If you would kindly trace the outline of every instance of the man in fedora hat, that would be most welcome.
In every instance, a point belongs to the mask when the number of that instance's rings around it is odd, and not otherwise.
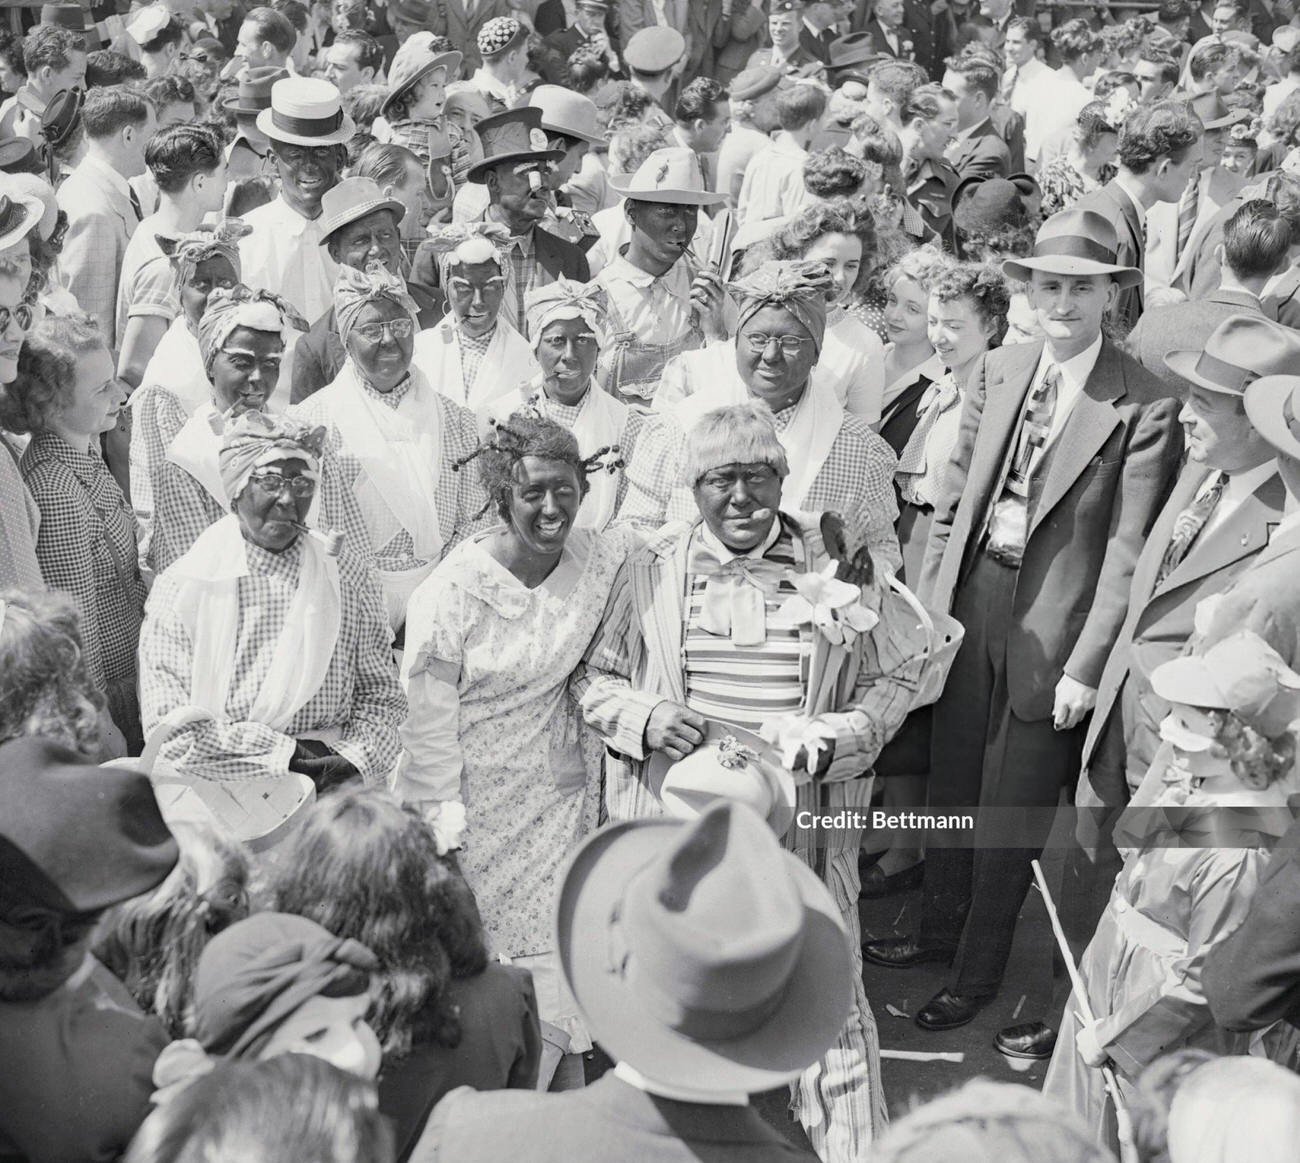
[[[347,177],[322,197],[321,244],[335,263],[365,272],[370,263],[378,263],[395,276],[404,277],[400,226],[407,207],[368,177]],[[298,404],[333,381],[343,366],[346,356],[337,328],[334,303],[322,314],[296,344],[293,359],[291,401]],[[434,326],[443,315],[445,303],[440,293],[409,283],[407,289],[419,310],[417,321],[421,330]]]
[[[1126,619],[1101,675],[1096,704],[1083,745],[1082,766],[1074,799],[1079,811],[1076,844],[1067,850],[1060,917],[1078,956],[1094,933],[1121,863],[1109,830],[1150,767],[1160,743],[1159,726],[1170,706],[1153,691],[1151,676],[1156,667],[1180,655],[1195,632],[1194,620],[1199,603],[1224,589],[1262,552],[1282,515],[1286,497],[1273,449],[1251,425],[1242,400],[1250,380],[1296,366],[1300,356],[1300,335],[1255,313],[1231,315],[1201,344],[1206,331],[1188,338],[1197,348],[1169,351],[1166,359],[1188,389],[1180,416],[1186,434],[1187,460],[1149,534],[1133,572]],[[1042,1022],[1032,1022],[1000,1032],[998,1047],[1011,1057],[1048,1058],[1054,1031]],[[1064,973],[1059,973],[1053,1014],[1060,1011],[1069,987]]]
[[[1102,337],[1102,322],[1122,288],[1141,280],[1141,272],[1118,261],[1116,232],[1101,215],[1076,208],[1058,213],[1040,227],[1032,256],[1004,263],[1004,274],[1022,281],[1044,340],[996,349],[983,358],[969,386],[943,497],[937,506],[916,593],[930,609],[951,613],[967,631],[934,715],[946,728],[933,738],[929,801],[932,808],[984,807],[974,852],[932,845],[927,853],[920,935],[868,942],[866,959],[888,967],[955,961],[952,983],[918,1011],[914,1020],[925,1030],[946,1030],[970,1022],[999,990],[1018,914],[1060,793],[1075,777],[1085,718],[1094,705],[1103,669],[1122,628],[1135,563],[1173,477],[1181,449],[1176,402],[1163,383]],[[1009,814],[996,808],[1040,809],[1008,832]]]
[[[654,151],[625,184],[613,183],[613,189],[625,199],[622,210],[631,230],[629,241],[598,274],[596,281],[605,288],[609,301],[608,339],[602,351],[597,376],[600,387],[625,403],[649,407],[666,364],[683,351],[700,348],[710,340],[727,338],[734,323],[718,272],[705,267],[691,251],[701,208],[722,202],[723,196],[705,190],[696,155],[688,148],[670,147]]]
[[[313,78],[288,77],[273,84],[270,107],[257,115],[257,128],[269,139],[280,184],[279,197],[247,214],[246,220],[253,232],[241,242],[241,259],[244,281],[253,288],[268,290],[285,297],[306,319],[316,320],[330,308],[337,266],[323,245],[321,225],[322,199],[338,182],[347,158],[345,144],[356,130],[353,121],[342,109],[340,92],[328,82]]]
[[[588,249],[598,235],[590,220],[590,215],[603,208],[612,200],[604,166],[592,153],[593,148],[604,147],[607,139],[601,128],[599,110],[593,100],[561,85],[546,84],[533,89],[528,104],[541,110],[541,124],[551,148],[564,150],[564,157],[556,163],[552,176],[552,186],[558,206],[567,207],[575,227],[573,241]]]
[[[590,276],[587,260],[579,247],[540,226],[541,222],[553,210],[549,186],[550,165],[563,159],[562,151],[550,148],[540,109],[525,106],[481,120],[476,129],[483,147],[484,157],[468,170],[468,181],[486,185],[490,202],[482,218],[505,225],[511,236],[506,252],[510,267],[506,297],[501,314],[523,335],[525,331],[524,299],[528,291],[554,282],[560,275],[585,283]]]
[[[5,1157],[38,1160],[87,1160],[120,1158],[149,1110],[153,1064],[168,1038],[156,1016],[143,1014],[122,983],[89,953],[97,920],[110,907],[153,890],[170,874],[178,859],[177,845],[162,817],[147,775],[136,771],[88,765],[74,752],[41,738],[19,738],[0,746],[0,953],[0,1151]]]
[[[0,106],[0,135],[24,137],[41,145],[41,117],[47,106],[58,92],[84,86],[87,56],[82,38],[64,27],[42,26],[34,29],[23,41],[23,58],[27,78],[18,90]]]
[[[1116,177],[1102,187],[1084,195],[1074,207],[1097,214],[1109,222],[1117,239],[1117,260],[1143,272],[1146,249],[1146,214],[1159,202],[1177,202],[1200,165],[1202,128],[1199,120],[1183,101],[1165,100],[1138,107],[1129,113],[1119,135]],[[1114,299],[1108,318],[1125,335],[1139,320],[1144,306],[1143,281],[1135,280]]]
[[[751,1107],[749,1095],[785,1084],[831,1047],[852,1005],[852,959],[833,899],[811,870],[785,851],[753,808],[723,802],[689,822],[661,819],[624,822],[601,829],[577,851],[567,870],[557,904],[558,949],[564,978],[594,1036],[618,1065],[588,1088],[563,1095],[455,1090],[436,1107],[415,1158],[477,1163],[509,1157],[525,1141],[535,1163],[606,1157],[656,1161],[721,1160],[786,1161],[815,1159],[768,1126]]]
[[[239,75],[237,93],[222,100],[222,107],[236,118],[236,133],[226,151],[230,179],[275,175],[275,161],[269,138],[257,127],[257,117],[271,105],[271,91],[275,84],[289,76],[287,69],[271,66],[246,67]]]

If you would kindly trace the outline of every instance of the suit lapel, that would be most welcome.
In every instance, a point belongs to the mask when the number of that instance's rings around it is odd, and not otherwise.
[[[1274,475],[1244,500],[1235,512],[1205,537],[1194,542],[1184,559],[1159,588],[1154,596],[1195,581],[1262,549],[1267,543],[1270,524],[1276,521],[1284,499],[1284,488],[1279,476]]]
[[[681,634],[684,618],[683,592],[685,584],[690,533],[686,531],[664,546],[644,565],[633,567],[632,582],[643,592],[634,595],[634,608],[639,612],[642,636],[647,652],[647,676],[653,682],[655,677],[662,678],[675,701],[684,704],[686,700],[684,668],[682,659]]]
[[[1209,471],[1199,465],[1189,465],[1178,477],[1168,500],[1158,517],[1147,539],[1145,548],[1136,565],[1132,585],[1132,606],[1139,607],[1150,601],[1156,590],[1156,579],[1163,556],[1172,538],[1174,526],[1179,515],[1190,504]],[[1161,591],[1169,587],[1167,582]]]
[[[1042,481],[1041,491],[1033,505],[1029,526],[1030,534],[1073,485],[1121,421],[1113,406],[1114,401],[1123,397],[1126,391],[1122,364],[1115,349],[1104,340],[1097,362],[1055,442],[1048,450],[1045,467],[1035,476]]]

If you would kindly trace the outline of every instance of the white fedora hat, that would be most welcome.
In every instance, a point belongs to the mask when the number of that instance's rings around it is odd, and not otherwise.
[[[626,183],[610,178],[609,184],[619,195],[631,200],[671,204],[701,206],[726,202],[726,195],[706,191],[698,157],[691,149],[684,147],[664,147],[652,152]]]
[[[291,76],[274,83],[271,94],[271,107],[259,113],[256,121],[257,129],[272,141],[316,147],[347,143],[356,132],[355,122],[343,111],[339,90],[331,83],[322,79]]]

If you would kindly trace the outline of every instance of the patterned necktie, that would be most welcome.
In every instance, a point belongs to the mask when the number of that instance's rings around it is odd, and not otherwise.
[[[144,217],[142,208],[137,191],[134,187],[129,187],[129,200],[136,217],[137,223],[141,221]]]
[[[1183,561],[1212,514],[1228,482],[1227,476],[1220,471],[1215,481],[1181,512],[1176,520],[1170,542],[1162,558],[1155,585],[1160,586]]]
[[[1019,65],[1012,65],[1005,73],[1000,95],[1003,102],[1009,104],[1013,95],[1018,78],[1019,69]]]
[[[1052,363],[1027,401],[1018,444],[1007,479],[1006,488],[1020,497],[1028,497],[1030,478],[1038,452],[1044,447],[1050,434],[1052,421],[1059,393],[1060,368]]]
[[[1177,237],[1175,261],[1181,258],[1189,241],[1198,216],[1199,194],[1199,174],[1190,180],[1179,201],[1177,215]]]

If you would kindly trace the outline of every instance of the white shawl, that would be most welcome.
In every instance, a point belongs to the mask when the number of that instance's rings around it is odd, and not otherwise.
[[[232,510],[219,471],[219,457],[224,429],[224,418],[210,402],[201,404],[196,408],[166,450],[165,459],[181,468],[201,484],[228,514]]]
[[[500,397],[517,395],[519,386],[539,373],[539,368],[533,351],[523,336],[503,318],[499,318],[493,337],[485,353],[472,389],[467,393],[464,382],[458,333],[450,316],[433,327],[416,334],[412,367],[418,367],[441,394],[481,415],[500,415],[500,408],[491,407]]]
[[[179,595],[179,612],[192,642],[190,701],[220,719],[229,718],[227,709],[234,672],[239,624],[238,580],[250,571],[239,519],[229,515],[209,527],[169,571],[186,582]],[[315,537],[302,536],[299,582],[273,649],[271,665],[246,718],[283,733],[295,715],[321,688],[334,654],[341,625],[341,598],[338,566]]]
[[[584,458],[593,456],[600,449],[620,444],[626,424],[629,407],[601,389],[593,378],[571,430],[579,445],[579,452]],[[588,527],[598,532],[604,529],[614,517],[618,496],[620,472],[601,469],[588,473],[590,489],[581,505],[575,527]],[[535,399],[543,392],[540,381],[533,381],[530,398]]]

